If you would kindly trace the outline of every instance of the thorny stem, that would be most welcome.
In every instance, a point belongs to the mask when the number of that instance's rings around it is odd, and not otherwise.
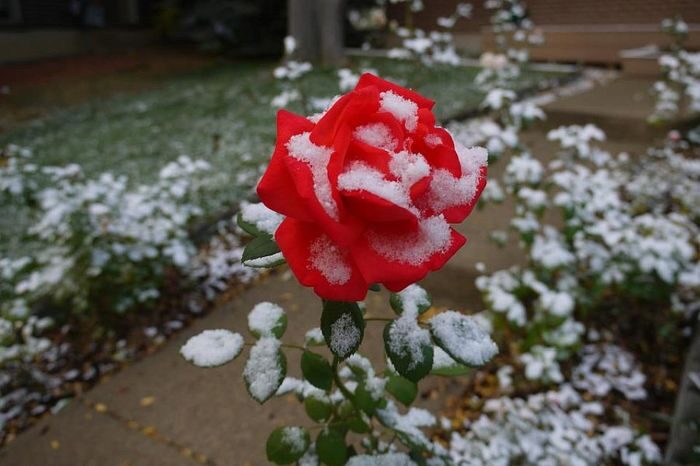
[[[334,381],[343,395],[357,408],[355,404],[354,397],[350,391],[345,386],[340,378],[338,370],[340,359],[336,356],[334,356],[332,366]]]
[[[306,348],[300,345],[294,344],[281,343],[281,347],[290,349],[294,349],[302,351],[306,351]],[[251,347],[255,345],[255,342],[245,342],[244,345],[245,346]]]
[[[364,320],[365,322],[370,321],[378,321],[389,322],[395,320],[391,318],[381,317],[365,317]]]

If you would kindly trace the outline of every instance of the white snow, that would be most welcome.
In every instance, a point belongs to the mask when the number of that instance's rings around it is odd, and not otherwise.
[[[290,452],[294,454],[298,454],[304,451],[308,448],[306,435],[303,428],[295,426],[288,426],[283,428],[282,433],[282,440],[286,445],[290,447]]]
[[[405,125],[406,129],[410,132],[414,132],[417,127],[418,121],[418,105],[414,102],[394,93],[393,91],[385,91],[380,94],[380,111],[387,112],[391,114]]]
[[[437,315],[430,320],[430,325],[433,333],[444,348],[458,360],[471,366],[483,365],[498,353],[498,347],[475,318],[452,311],[446,311]]]
[[[386,180],[381,172],[362,162],[354,162],[349,165],[347,170],[338,177],[338,189],[345,192],[358,191],[365,191],[396,205],[407,209],[411,208],[408,192],[400,182]]]
[[[276,392],[282,380],[282,368],[279,361],[279,352],[281,345],[280,340],[270,336],[259,339],[252,348],[243,373],[244,378],[247,382],[249,391],[252,397],[259,402],[263,402]]]
[[[312,242],[308,259],[310,267],[318,271],[330,283],[334,285],[343,285],[351,279],[352,274],[352,270],[348,262],[339,248],[326,235],[322,235]]]
[[[564,379],[558,362],[556,349],[547,347],[540,345],[534,345],[528,352],[521,355],[520,360],[525,366],[525,375],[528,380],[538,380],[546,383],[549,382],[561,383]]]
[[[305,345],[319,345],[324,344],[324,339],[321,328],[317,327],[307,331],[305,335]]]
[[[261,268],[270,267],[283,261],[284,259],[282,252],[279,252],[274,254],[267,256],[246,260],[243,264],[248,267],[257,268]]]
[[[274,329],[285,315],[285,311],[279,306],[270,302],[261,302],[256,304],[248,315],[248,325],[251,332],[261,336],[271,336]]]
[[[407,287],[398,293],[396,293],[401,303],[403,312],[414,316],[418,315],[420,307],[430,306],[431,302],[430,298],[426,290],[416,284],[412,284]]]
[[[349,356],[352,349],[357,347],[360,341],[361,336],[360,329],[357,328],[349,314],[344,314],[331,325],[330,346],[334,353],[341,357],[345,357]]]
[[[359,126],[353,131],[353,136],[360,141],[371,146],[379,148],[393,153],[398,147],[398,142],[387,125],[383,123],[372,123],[365,125]]]
[[[629,400],[640,400],[646,398],[646,391],[644,387],[646,379],[633,355],[618,346],[610,344],[595,345],[591,344],[586,346],[580,351],[581,361],[572,374],[573,385],[578,389],[587,391],[596,396],[606,396],[610,391],[615,390],[621,393]]]
[[[216,330],[206,330],[199,334],[190,338],[180,349],[181,355],[188,361],[199,367],[212,367],[224,364],[234,359],[240,352],[244,343],[242,336],[224,329],[218,329]]]
[[[287,144],[287,146],[290,156],[304,162],[309,165],[312,175],[315,195],[327,214],[335,220],[338,220],[338,207],[332,195],[331,185],[328,176],[327,168],[330,158],[333,153],[333,149],[328,147],[319,146],[310,141],[310,132],[305,132],[291,137]]]
[[[459,179],[446,169],[438,169],[433,172],[429,191],[427,204],[438,212],[448,208],[467,204],[474,199],[481,176],[481,168],[487,166],[488,153],[485,148],[479,147],[465,148],[455,141],[455,146],[459,159],[462,173]]]
[[[452,358],[451,356],[438,346],[434,346],[434,350],[433,363],[432,370],[446,369],[455,366],[459,363]]]
[[[400,179],[403,186],[408,191],[412,185],[419,181],[430,174],[430,166],[421,154],[414,154],[407,151],[402,151],[392,155],[392,157],[389,163],[389,168],[393,175]]]
[[[284,220],[284,216],[271,210],[261,203],[249,203],[245,202],[241,204],[241,216],[244,221],[255,226],[259,230],[274,235],[281,222]]]
[[[384,454],[370,455],[366,455],[366,454],[354,456],[349,459],[346,466],[417,466],[415,462],[414,463],[406,453],[385,453]]]

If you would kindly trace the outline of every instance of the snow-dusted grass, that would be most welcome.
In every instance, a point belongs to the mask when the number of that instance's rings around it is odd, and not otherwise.
[[[66,108],[0,136],[0,147],[12,143],[33,148],[35,162],[41,165],[79,164],[90,178],[106,171],[128,175],[130,182],[137,184],[155,181],[159,168],[183,154],[206,160],[214,167],[201,201],[206,212],[212,216],[242,201],[257,180],[260,166],[268,160],[275,140],[275,109],[269,103],[280,91],[280,84],[273,76],[274,63],[252,63],[220,64],[219,65],[169,79],[158,89],[133,95],[94,100],[78,106]],[[417,89],[437,101],[437,118],[443,119],[476,109],[484,95],[473,87],[473,79],[479,69],[442,66],[427,68],[414,63],[383,59],[358,60],[358,68],[375,68],[381,75]],[[335,69],[315,69],[295,83],[307,97],[306,102],[294,102],[289,105],[290,110],[308,114],[314,112],[314,101],[330,98],[340,93]],[[0,252],[17,250],[17,233],[27,226],[26,212],[12,205],[0,206]],[[522,78],[524,87],[541,81],[541,73],[533,73]]]

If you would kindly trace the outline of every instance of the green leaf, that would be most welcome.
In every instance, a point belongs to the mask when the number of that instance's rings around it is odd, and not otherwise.
[[[401,376],[392,374],[389,378],[385,388],[390,394],[405,406],[410,406],[416,399],[418,392],[418,388],[417,384]]]
[[[316,440],[316,452],[320,461],[329,466],[344,466],[347,460],[347,447],[343,436],[338,431],[331,429],[324,429],[319,434]]]
[[[364,320],[360,309],[357,303],[351,302],[324,301],[323,310],[321,318],[321,329],[327,344],[332,353],[340,359],[344,359],[356,352],[362,341],[364,333]]]
[[[301,367],[304,378],[317,388],[328,391],[332,386],[333,380],[333,371],[331,366],[327,360],[322,356],[307,350],[302,354],[301,361]]]
[[[246,232],[255,237],[260,236],[269,235],[268,233],[262,232],[253,224],[248,222],[244,220],[242,216],[242,212],[239,212],[237,216],[237,222],[238,226]]]
[[[366,433],[370,431],[369,425],[364,421],[361,416],[355,415],[350,417],[346,420],[346,424],[351,431],[359,434]]]
[[[428,464],[426,458],[421,454],[419,450],[413,448],[409,454],[409,455],[412,461],[418,466],[428,466]]]
[[[430,373],[437,376],[452,377],[461,376],[465,375],[469,373],[471,369],[465,365],[455,362],[455,364],[450,366],[435,368]]]
[[[367,414],[371,416],[376,412],[377,408],[381,407],[382,403],[386,404],[386,399],[374,399],[369,391],[366,386],[366,382],[361,382],[358,386],[355,391],[355,402],[358,407]]]
[[[433,347],[429,338],[425,341],[418,341],[414,338],[404,336],[402,332],[392,332],[392,329],[397,325],[397,321],[392,321],[384,328],[384,336],[385,350],[395,369],[400,375],[413,382],[417,382],[427,375],[431,370],[433,362]],[[417,355],[414,349],[417,345],[420,349]]]
[[[329,419],[332,413],[332,405],[326,400],[321,399],[314,396],[309,396],[304,401],[305,410],[308,416],[313,420],[317,422],[324,422]]]
[[[371,291],[378,292],[381,290],[380,285],[375,283],[376,284],[371,284],[368,289]]]
[[[266,449],[267,459],[273,463],[283,465],[292,463],[299,460],[309,448],[310,442],[310,437],[308,431],[302,427],[291,427],[287,426],[278,428],[273,431],[268,438],[266,445]]]
[[[242,257],[242,262],[260,258],[267,257],[280,252],[279,247],[270,235],[264,235],[262,236],[258,236],[248,243],[245,248]]]

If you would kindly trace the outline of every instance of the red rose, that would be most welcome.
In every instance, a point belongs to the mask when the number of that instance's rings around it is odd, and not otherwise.
[[[449,132],[437,126],[431,109],[434,103],[418,94],[369,74],[364,74],[353,91],[341,97],[322,115],[308,119],[285,111],[279,111],[277,142],[271,161],[257,188],[260,199],[269,208],[287,216],[274,236],[293,272],[303,285],[312,287],[321,298],[339,301],[358,301],[364,299],[370,284],[380,283],[390,290],[399,291],[426,276],[429,271],[439,269],[467,240],[448,225],[462,222],[470,213],[486,183],[486,150],[482,148],[464,148],[454,141]]]

